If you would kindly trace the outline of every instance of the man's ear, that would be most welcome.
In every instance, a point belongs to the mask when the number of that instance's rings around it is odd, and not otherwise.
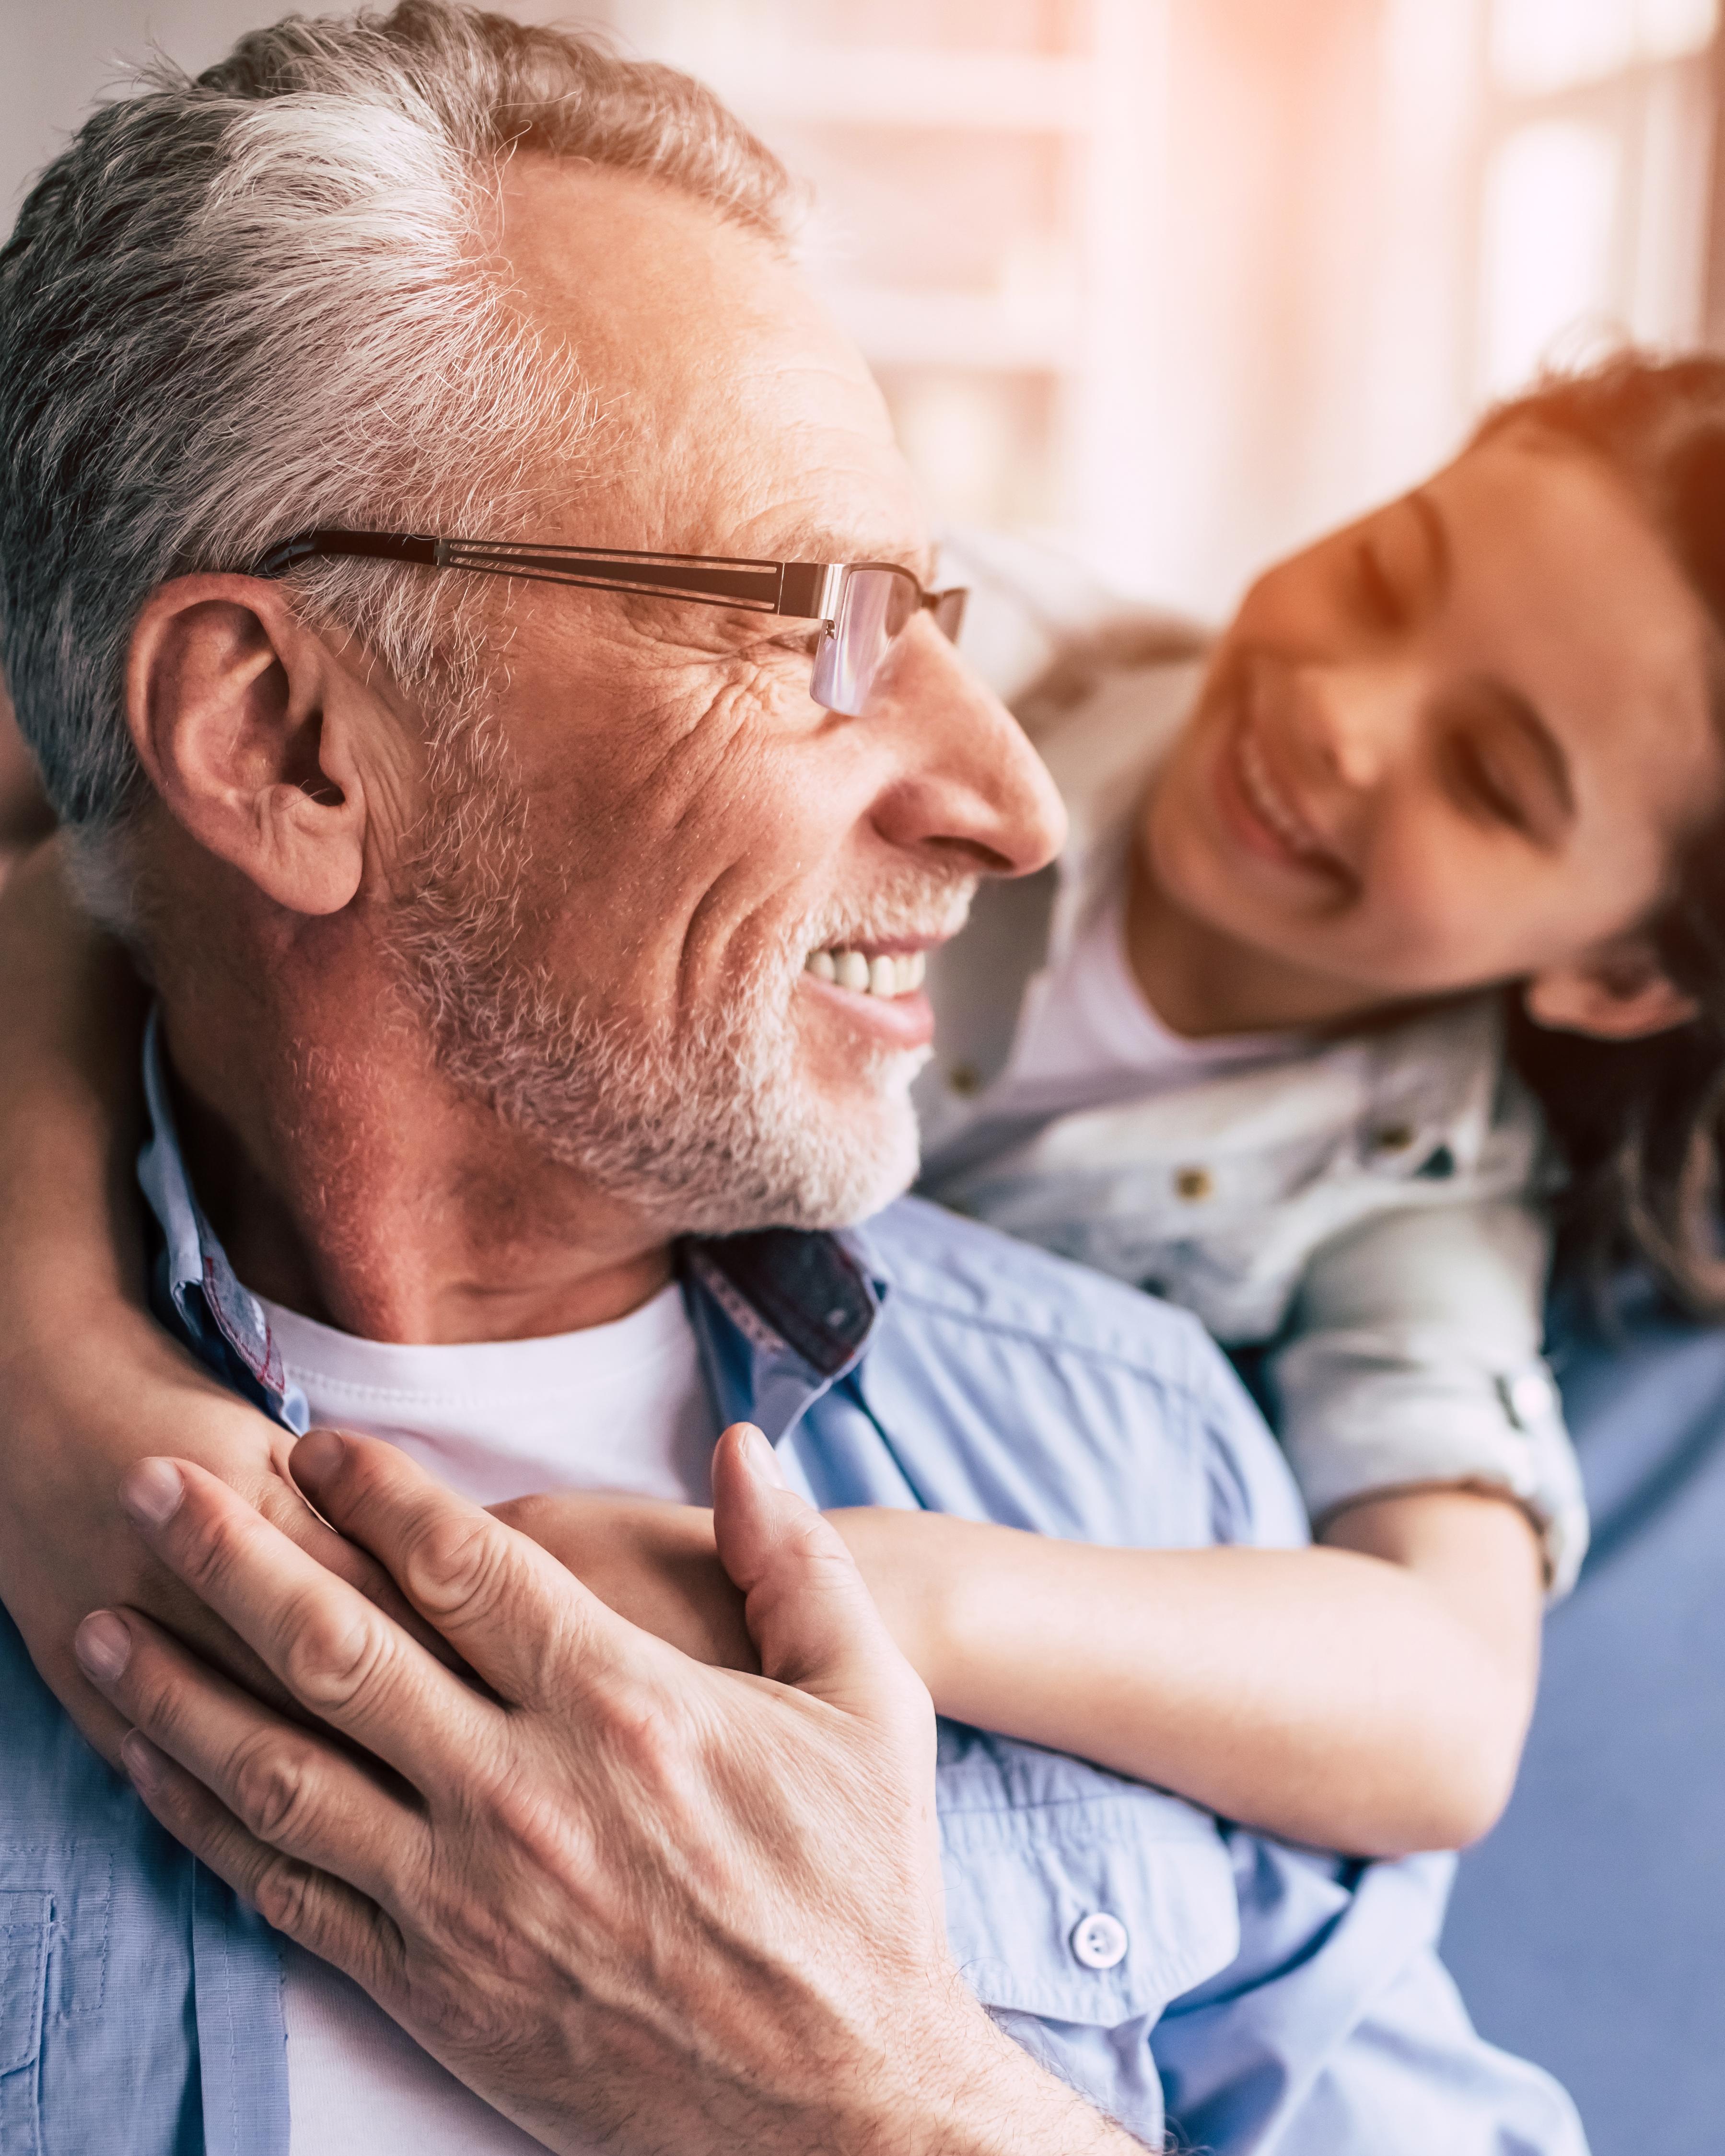
[[[1579,959],[1532,978],[1523,992],[1527,1014],[1540,1026],[1611,1040],[1625,1041],[1651,1036],[1688,1022],[1698,1013],[1697,1000],[1678,988],[1665,973],[1651,939],[1640,934],[1619,938]]]
[[[347,905],[358,888],[363,867],[366,807],[354,738],[368,692],[295,615],[280,591],[265,581],[236,575],[195,575],[168,581],[149,596],[134,627],[127,661],[127,723],[146,773],[167,810],[205,850],[234,865],[277,904],[304,915],[331,914]]]

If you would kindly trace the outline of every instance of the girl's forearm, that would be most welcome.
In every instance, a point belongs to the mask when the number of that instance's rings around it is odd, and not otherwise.
[[[135,1162],[140,1126],[138,1062],[144,997],[123,954],[83,919],[67,891],[55,844],[41,848],[0,896],[0,1468],[7,1497],[0,1511],[0,1594],[44,1677],[93,1741],[112,1758],[121,1731],[114,1714],[81,1678],[70,1649],[78,1620],[104,1600],[130,1599],[162,1610],[162,1589],[116,1502],[116,1486],[128,1464],[152,1451],[195,1457],[243,1486],[285,1489],[275,1456],[280,1435],[195,1363],[148,1315]]]
[[[932,1514],[865,1510],[833,1516],[940,1711],[955,1719],[1086,1757],[1278,1836],[1370,1856],[1461,1845],[1486,1830],[1507,1795],[1532,1704],[1540,1604],[1537,1546],[1519,1512],[1495,1501],[1447,1491],[1358,1509],[1386,1519],[1355,1523],[1364,1548],[1149,1550],[1104,1549]],[[1399,1540],[1390,1563],[1368,1550]]]

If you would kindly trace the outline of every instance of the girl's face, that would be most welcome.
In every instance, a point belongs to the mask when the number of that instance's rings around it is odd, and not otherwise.
[[[1534,1014],[1592,1031],[1647,1029],[1586,1022],[1576,983],[1620,977],[1623,997],[1646,988],[1635,934],[1668,891],[1676,846],[1714,814],[1725,794],[1725,762],[1707,699],[1714,636],[1702,604],[1627,490],[1603,463],[1528,427],[1512,429],[1469,452],[1416,490],[1272,569],[1253,587],[1218,648],[1199,707],[1158,778],[1142,832],[1145,866],[1163,897],[1209,931],[1310,980],[1315,1014],[1526,978]]]

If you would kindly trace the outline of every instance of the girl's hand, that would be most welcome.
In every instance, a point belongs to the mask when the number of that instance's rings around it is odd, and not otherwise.
[[[181,1455],[207,1468],[291,1540],[447,1656],[379,1564],[324,1523],[300,1493],[286,1467],[295,1438],[219,1387],[142,1314],[118,1305],[105,1312],[100,1341],[69,1342],[54,1367],[55,1389],[45,1399],[20,1383],[6,1389],[16,1404],[38,1409],[8,1429],[3,1451],[4,1503],[0,1505],[0,1596],[44,1679],[90,1743],[113,1764],[126,1727],[87,1681],[71,1650],[74,1630],[91,1609],[123,1602],[149,1614],[213,1666],[285,1712],[292,1705],[260,1660],[149,1553],[117,1501],[121,1480],[137,1459],[172,1439]]]
[[[719,1563],[711,1510],[638,1497],[584,1493],[553,1493],[525,1496],[490,1507],[494,1515],[539,1543],[619,1615],[705,1664],[756,1672],[760,1666],[744,1621],[743,1599]]]

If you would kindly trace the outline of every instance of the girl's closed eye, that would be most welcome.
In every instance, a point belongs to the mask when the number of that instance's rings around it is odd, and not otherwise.
[[[1503,767],[1491,745],[1472,732],[1466,731],[1450,739],[1449,754],[1456,792],[1465,809],[1526,834],[1530,821],[1513,778]]]
[[[1406,626],[1409,611],[1406,603],[1384,563],[1375,542],[1364,535],[1354,542],[1350,563],[1353,599],[1362,619],[1371,625],[1389,633]]]
[[[1378,512],[1355,532],[1348,555],[1348,598],[1352,613],[1367,628],[1387,634],[1412,629],[1429,614],[1447,584],[1450,567],[1448,539],[1439,515],[1424,490],[1415,490]]]
[[[1574,807],[1565,754],[1531,704],[1506,684],[1487,680],[1472,684],[1444,737],[1443,762],[1451,789],[1463,811],[1480,820],[1516,832],[1542,848],[1554,848],[1561,843],[1574,818]]]

